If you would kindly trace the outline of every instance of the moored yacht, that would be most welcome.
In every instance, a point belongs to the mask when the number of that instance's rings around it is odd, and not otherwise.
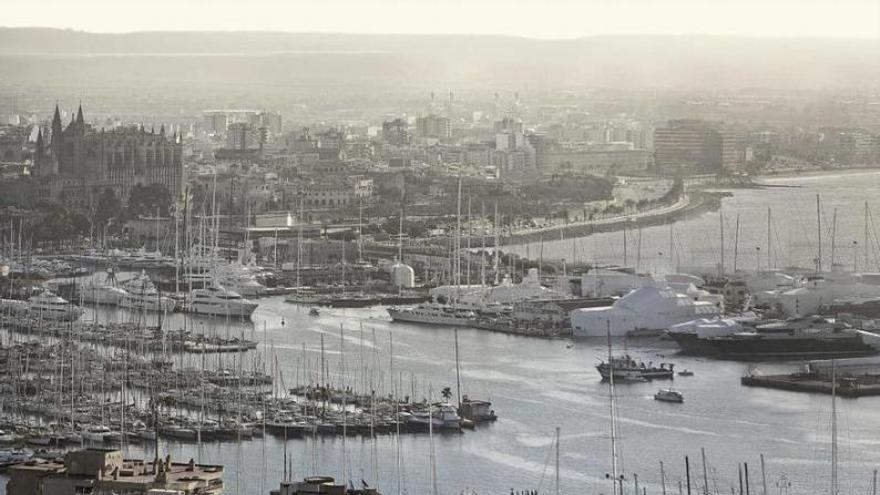
[[[72,321],[78,319],[83,313],[83,309],[54,294],[47,290],[31,297],[28,301],[28,305],[31,316],[38,317],[43,319],[65,321]]]
[[[140,275],[123,283],[123,287],[126,293],[125,297],[121,300],[121,305],[128,308],[152,311],[165,311],[170,312],[174,310],[176,304],[173,299],[162,295],[157,289],[155,285],[143,271]]]
[[[473,310],[452,305],[448,305],[436,303],[425,303],[409,307],[389,307],[387,310],[392,320],[396,322],[400,321],[407,322],[431,324],[457,326],[472,326],[476,321],[477,315]]]
[[[753,329],[732,332],[727,334],[702,336],[686,333],[669,333],[675,340],[692,351],[723,358],[744,359],[761,359],[768,358],[789,359],[814,358],[852,357],[876,354],[879,350],[868,343],[877,340],[875,335],[857,330],[844,323],[832,321],[819,316],[800,317],[758,325]]]
[[[115,305],[119,304],[127,294],[124,289],[115,286],[109,283],[105,282],[103,283],[94,283],[82,286],[80,290],[79,294],[83,302],[98,304]]]
[[[194,313],[207,315],[249,317],[259,305],[244,298],[238,293],[228,289],[220,285],[215,284],[203,289],[194,289],[191,294],[190,310]]]

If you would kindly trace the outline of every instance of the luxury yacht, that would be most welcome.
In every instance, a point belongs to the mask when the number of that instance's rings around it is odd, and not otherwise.
[[[477,318],[477,314],[472,310],[450,305],[435,303],[425,303],[409,307],[389,307],[387,310],[393,321],[399,321],[441,325],[462,326],[470,326],[474,324]]]
[[[123,287],[126,293],[125,297],[122,300],[121,305],[128,308],[155,311],[163,311],[170,312],[174,310],[175,306],[175,301],[171,298],[162,295],[157,289],[146,273],[142,272],[140,275],[123,283]]]
[[[191,303],[190,308],[193,313],[211,315],[249,317],[259,305],[244,298],[238,293],[216,284],[202,289],[193,289],[191,296]]]
[[[78,306],[71,303],[47,290],[37,295],[31,297],[28,301],[29,310],[32,316],[50,320],[69,321],[73,321],[79,318],[83,313],[83,309]]]
[[[112,282],[113,278],[108,274],[108,278],[102,283],[93,282],[89,284],[81,286],[79,294],[83,302],[99,304],[114,305],[121,303],[123,299],[127,294],[125,290],[117,286]]]

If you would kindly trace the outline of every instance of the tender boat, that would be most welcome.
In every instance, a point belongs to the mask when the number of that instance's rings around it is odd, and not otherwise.
[[[635,379],[642,379],[646,380],[659,379],[672,379],[674,376],[674,364],[670,363],[662,363],[658,366],[654,366],[652,362],[647,364],[643,362],[637,361],[628,355],[624,355],[611,358],[610,364],[604,361],[600,362],[596,367],[602,377],[603,380],[609,380],[613,372],[614,379],[623,381]]]
[[[101,443],[105,442],[106,439],[114,433],[109,427],[101,425],[97,426],[93,426],[83,431],[81,435],[84,441],[88,442]]]
[[[660,401],[676,403],[684,403],[684,398],[681,393],[671,389],[661,389],[654,395],[654,399]]]
[[[309,314],[312,316],[318,316],[320,315],[320,311],[318,308],[314,308],[314,307],[309,310]]]
[[[694,374],[694,372],[686,369],[683,370],[678,372],[677,374],[680,376],[693,376]]]

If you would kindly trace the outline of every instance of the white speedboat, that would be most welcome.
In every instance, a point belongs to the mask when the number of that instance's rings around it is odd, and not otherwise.
[[[244,298],[238,293],[217,284],[201,289],[194,289],[191,294],[191,298],[190,309],[192,313],[219,316],[248,317],[257,309],[258,304]]]
[[[54,294],[47,290],[31,297],[28,301],[28,306],[31,316],[49,320],[68,321],[73,321],[79,318],[83,313],[83,309]]]
[[[122,306],[127,308],[152,311],[163,311],[170,312],[174,310],[176,303],[172,298],[162,296],[148,276],[143,271],[140,275],[123,283],[123,287],[126,294],[121,303]]]
[[[89,427],[82,431],[81,436],[85,442],[98,443],[103,443],[108,437],[112,436],[114,432],[109,427],[101,425]]]
[[[660,401],[678,403],[683,403],[684,399],[683,395],[679,392],[671,389],[661,389],[654,395],[654,399]]]
[[[7,432],[4,430],[0,430],[0,443],[11,443],[15,441],[16,440],[16,436],[12,433],[11,432]]]

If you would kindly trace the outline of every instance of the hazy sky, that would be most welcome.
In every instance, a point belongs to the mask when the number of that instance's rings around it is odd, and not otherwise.
[[[142,30],[240,30],[375,33],[457,33],[502,34],[544,38],[563,38],[607,34],[706,34],[787,37],[794,36],[880,38],[880,0],[387,0],[36,0],[26,1],[4,0],[0,25],[57,27],[102,32],[122,32]]]

